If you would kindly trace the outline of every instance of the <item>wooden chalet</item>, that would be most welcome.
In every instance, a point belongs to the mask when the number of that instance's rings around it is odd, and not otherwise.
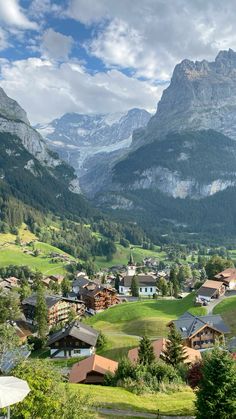
[[[83,285],[79,288],[78,297],[84,302],[87,309],[92,312],[95,312],[106,309],[116,304],[120,304],[120,300],[115,289],[108,285],[100,285],[92,281],[88,280],[83,280]]]
[[[56,295],[45,295],[45,299],[48,311],[48,322],[49,326],[55,325],[61,322],[67,322],[71,309],[74,310],[75,314],[79,317],[83,315],[85,311],[85,306],[83,301],[67,298]],[[34,294],[29,297],[23,300],[22,304],[23,312],[25,316],[26,320],[33,324],[35,321],[35,314],[37,302],[37,296],[38,295]]]
[[[65,357],[86,356],[90,356],[95,352],[95,348],[99,334],[99,332],[81,322],[76,321],[71,324],[64,327],[50,336],[47,344],[50,348],[50,353],[51,357]]]
[[[175,326],[180,333],[182,337],[184,345],[191,348],[196,349],[205,349],[214,346],[215,343],[218,342],[224,343],[224,335],[229,332],[229,328],[225,324],[222,319],[220,315],[211,315],[201,316],[197,317],[188,312],[186,312],[176,320],[171,321],[167,326],[171,327]]]

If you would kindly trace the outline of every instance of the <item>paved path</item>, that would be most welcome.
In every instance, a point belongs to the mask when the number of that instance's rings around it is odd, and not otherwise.
[[[212,312],[215,306],[219,304],[219,303],[225,299],[236,295],[236,291],[227,291],[223,296],[217,299],[213,300],[206,306],[207,312],[207,314],[212,314]]]
[[[144,418],[157,419],[194,419],[194,417],[192,416],[161,416],[163,415],[158,416],[158,413],[154,414],[154,413],[141,412],[125,410],[111,409],[99,408],[98,411],[103,414],[106,415],[106,414],[112,416],[112,415],[116,416]]]

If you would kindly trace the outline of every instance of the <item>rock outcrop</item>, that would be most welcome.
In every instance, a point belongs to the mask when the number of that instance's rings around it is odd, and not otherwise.
[[[133,142],[134,148],[154,140],[162,140],[168,132],[181,132],[185,130],[190,130],[213,129],[226,135],[236,140],[236,53],[231,48],[227,51],[220,51],[214,62],[207,62],[206,60],[194,62],[186,59],[176,66],[173,73],[169,87],[164,91],[161,99],[158,105],[156,114],[151,118],[146,130],[141,130],[134,135]]]

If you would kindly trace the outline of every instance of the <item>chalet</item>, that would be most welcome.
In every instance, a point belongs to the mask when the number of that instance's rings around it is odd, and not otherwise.
[[[194,363],[201,360],[201,354],[198,350],[185,346],[183,346],[183,350],[186,357],[186,358],[183,363],[189,364]],[[161,338],[154,341],[152,341],[152,345],[155,357],[156,361],[157,360],[164,356],[164,352],[166,348],[167,339],[163,338]],[[128,353],[128,357],[130,361],[136,363],[138,360],[138,348],[139,347],[131,349]]]
[[[212,299],[216,299],[224,295],[225,291],[225,286],[223,282],[219,281],[210,280],[206,280],[203,285],[199,288],[196,294],[196,301],[199,302],[203,302],[207,301],[208,302]]]
[[[96,330],[80,322],[76,321],[66,327],[65,327],[51,335],[47,343],[50,348],[51,357],[65,357],[86,356],[90,356],[95,352],[95,348],[99,334]]]
[[[211,315],[201,316],[197,317],[188,312],[186,312],[176,320],[171,321],[168,325],[170,327],[175,326],[180,333],[182,337],[184,345],[191,348],[196,349],[205,349],[213,346],[217,342],[224,342],[224,334],[229,332],[228,328],[223,321],[220,315]]]
[[[73,365],[69,377],[69,382],[72,383],[95,384],[103,384],[104,380],[104,376],[108,373],[115,373],[118,367],[118,362],[102,357],[98,355],[93,355]]]
[[[84,302],[86,307],[91,313],[95,313],[101,310],[103,310],[120,303],[120,300],[115,289],[108,285],[100,285],[90,280],[88,284],[80,288],[79,294],[79,298]]]
[[[83,302],[79,300],[70,299],[56,295],[46,295],[45,298],[48,311],[48,321],[49,327],[61,322],[67,322],[71,309],[75,311],[75,313],[79,316],[83,315],[85,310],[85,306]],[[29,297],[23,300],[22,305],[24,314],[27,321],[33,324],[35,320],[35,311],[37,303],[37,296],[38,295],[34,294]]]
[[[215,279],[219,281],[223,282],[227,289],[232,290],[236,289],[236,269],[234,268],[229,268],[215,275]]]
[[[140,274],[136,275],[137,281],[139,288],[139,294],[142,296],[153,296],[157,291],[157,283],[156,279],[153,275],[149,275]],[[119,293],[125,295],[130,295],[131,293],[131,285],[133,277],[134,276],[127,275],[122,278],[119,285]]]

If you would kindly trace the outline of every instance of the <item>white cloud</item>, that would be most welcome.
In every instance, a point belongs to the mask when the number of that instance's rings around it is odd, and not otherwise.
[[[37,29],[37,25],[36,23],[29,20],[24,12],[25,11],[21,8],[18,0],[0,0],[0,21],[6,25],[9,26],[14,26],[23,29]]]
[[[60,64],[47,60],[36,58],[30,58],[26,60],[16,61],[14,63],[6,62],[0,62],[1,74],[2,79],[0,84],[9,96],[17,100],[20,104],[27,112],[32,123],[45,122],[49,121],[67,112],[95,113],[102,112],[114,112],[127,110],[133,107],[142,107],[151,111],[155,110],[157,102],[163,89],[163,86],[156,86],[144,81],[140,81],[134,78],[129,77],[114,69],[106,73],[97,73],[93,75],[89,74],[76,62],[69,62]]]
[[[208,59],[213,59],[220,48],[236,48],[236,34],[235,29],[236,9],[234,0],[225,0],[222,4],[222,0],[196,0],[192,1],[186,0],[121,0],[117,1],[103,0],[70,0],[66,13],[70,17],[88,25],[93,23],[102,25],[90,41],[90,52],[101,59],[108,66],[117,66],[121,69],[126,68],[127,64],[131,66],[137,76],[143,76],[148,78],[165,80],[170,78],[175,64],[185,58],[197,60]],[[122,30],[127,27],[127,31]]]
[[[78,20],[82,23],[86,24],[90,24],[94,22],[97,22],[103,18],[109,15],[108,11],[109,5],[108,3],[110,2],[110,6],[112,6],[111,1],[101,0],[70,0],[68,9],[66,10],[65,15],[77,20]]]
[[[10,46],[10,44],[8,40],[8,36],[7,32],[2,29],[1,27],[0,29],[0,51],[4,50]]]
[[[46,31],[44,33],[42,38],[42,42],[41,49],[43,53],[44,57],[55,59],[60,59],[58,58],[64,59],[62,58],[67,59],[71,51],[73,43],[73,38],[70,36],[66,36],[58,32],[57,32],[50,28]]]

